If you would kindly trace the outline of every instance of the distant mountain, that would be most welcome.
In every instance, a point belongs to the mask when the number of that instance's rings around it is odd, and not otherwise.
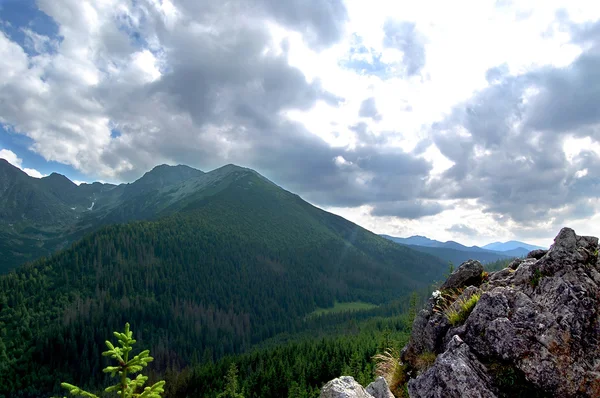
[[[457,242],[451,241],[443,242],[427,238],[427,237],[417,235],[406,238],[400,238],[382,234],[381,236],[400,244],[409,245],[428,247],[446,248],[451,249],[470,252],[485,251],[485,250],[479,247],[475,246],[468,247]]]
[[[381,235],[382,237],[400,244],[406,245],[416,250],[437,256],[447,262],[452,261],[456,266],[467,260],[472,259],[477,260],[483,263],[489,263],[494,261],[526,256],[531,250],[519,246],[505,251],[495,250],[473,246],[469,247],[454,241],[443,242],[435,240],[422,236],[413,236],[406,238],[393,237],[388,235]],[[524,244],[528,247],[538,248],[535,246]]]
[[[483,264],[520,256],[505,255],[498,252],[482,250],[476,251],[471,251],[459,250],[442,247],[428,247],[424,246],[408,245],[408,247],[421,252],[433,255],[443,260],[447,263],[452,262],[455,267],[457,267],[464,262],[471,259],[480,261]]]
[[[413,245],[431,247],[443,243],[438,241],[430,239],[426,237],[417,235],[406,238],[400,238],[382,234],[381,236],[389,240],[406,245]]]
[[[519,248],[503,251],[495,251],[498,253],[504,254],[504,255],[512,257],[523,257],[527,255],[530,251],[535,250],[535,249],[528,250],[528,249],[521,247],[517,247]]]
[[[496,242],[488,244],[482,247],[485,249],[503,252],[520,248],[530,251],[538,249],[548,249],[543,247],[542,247],[525,243],[518,241],[513,240],[505,242]]]
[[[134,183],[96,189],[89,210],[75,213],[81,217],[69,227],[71,231],[95,230],[56,254],[19,267],[12,273],[0,276],[0,322],[5,332],[0,341],[0,396],[38,397],[60,392],[59,382],[63,380],[96,387],[106,384],[105,375],[97,371],[106,365],[98,350],[105,338],[129,321],[141,346],[150,349],[155,360],[153,367],[157,372],[174,371],[197,361],[211,361],[229,354],[241,352],[279,333],[301,331],[309,314],[318,308],[332,307],[335,302],[362,302],[381,304],[407,297],[413,290],[426,288],[446,271],[448,265],[436,257],[386,240],[343,218],[319,209],[249,169],[229,165],[207,173],[178,168],[156,168]],[[38,189],[59,205],[65,204],[46,190]],[[145,217],[147,221],[123,222]],[[174,178],[162,177],[175,172]]]

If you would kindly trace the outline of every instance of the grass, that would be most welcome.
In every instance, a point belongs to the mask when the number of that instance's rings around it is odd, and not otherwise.
[[[309,317],[314,316],[318,316],[351,311],[357,311],[370,310],[378,307],[376,305],[358,301],[356,302],[347,302],[343,303],[335,302],[333,308],[324,308],[326,309],[319,308],[308,315]]]
[[[538,286],[541,279],[543,275],[539,269],[535,269],[535,271],[534,271],[531,279],[530,280],[530,284],[534,289]]]
[[[407,374],[405,365],[400,363],[399,358],[400,356],[398,350],[387,348],[383,354],[376,354],[373,358],[376,364],[375,369],[376,376],[381,376],[385,378],[391,391],[396,398],[408,398],[407,384],[409,379]]]
[[[420,371],[418,372],[423,372],[430,368],[434,363],[436,359],[437,355],[435,353],[427,351],[428,352],[424,352],[417,356],[416,361],[416,368]]]
[[[478,293],[474,293],[469,299],[465,300],[461,298],[457,302],[459,307],[458,310],[451,306],[447,308],[444,312],[448,320],[452,326],[455,326],[464,323],[468,317],[480,298],[481,295]]]

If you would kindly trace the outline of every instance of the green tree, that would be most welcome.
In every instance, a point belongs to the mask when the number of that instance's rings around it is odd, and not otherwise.
[[[412,325],[417,313],[418,299],[418,294],[414,291],[411,295],[410,299],[408,315],[408,320],[410,325]]]
[[[106,392],[115,392],[122,398],[160,398],[164,388],[165,381],[160,381],[149,387],[145,387],[142,393],[135,392],[143,387],[148,378],[140,374],[132,381],[127,375],[139,372],[150,363],[153,359],[149,354],[149,350],[145,350],[129,359],[133,344],[137,341],[133,339],[129,323],[126,323],[124,333],[114,332],[121,347],[116,347],[109,341],[104,342],[109,349],[101,354],[104,356],[108,356],[116,360],[118,364],[117,366],[109,366],[104,369],[104,373],[110,373],[113,378],[118,374],[120,378],[120,382],[105,389]],[[68,383],[61,383],[61,386],[69,391],[71,395],[89,398],[98,398],[97,396],[80,388]]]
[[[238,370],[236,364],[232,363],[225,378],[226,380],[226,385],[225,389],[222,393],[218,394],[217,398],[245,398],[242,394],[237,392],[238,390]]]

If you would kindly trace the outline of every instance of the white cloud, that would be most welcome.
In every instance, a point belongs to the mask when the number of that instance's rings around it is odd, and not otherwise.
[[[43,177],[44,175],[35,169],[27,168],[22,167],[22,159],[17,156],[14,152],[6,149],[0,149],[0,158],[6,160],[14,166],[22,170],[30,176],[32,177],[39,178]]]
[[[112,180],[128,179],[161,162],[189,163],[204,168],[276,155],[270,152],[251,155],[259,132],[271,135],[268,144],[289,134],[290,122],[297,122],[318,140],[327,162],[320,167],[334,166],[361,190],[378,176],[360,169],[360,150],[371,156],[419,152],[415,155],[430,165],[429,175],[421,177],[424,182],[439,179],[458,162],[433,141],[430,125],[450,115],[454,107],[490,85],[485,77],[488,69],[506,64],[506,73],[514,76],[543,67],[562,67],[570,64],[583,50],[570,42],[570,34],[556,22],[556,11],[565,8],[572,22],[583,23],[600,19],[600,5],[585,0],[508,2],[500,8],[495,0],[442,2],[427,0],[418,3],[347,0],[348,19],[341,40],[329,47],[313,46],[310,22],[297,24],[262,13],[237,13],[236,2],[147,0],[136,1],[38,0],[39,8],[58,23],[60,41],[26,29],[27,45],[37,53],[31,55],[0,31],[0,121],[33,140],[32,149],[47,159],[70,165],[84,173]],[[524,228],[521,224],[502,221],[474,198],[452,201],[454,208],[416,220],[371,216],[372,207],[368,204],[352,208],[329,208],[378,232],[403,235],[418,233],[441,239],[452,238],[446,229],[460,223],[482,232],[482,237],[509,238]],[[384,45],[384,26],[388,20],[412,22],[423,44],[425,63],[415,76],[406,77],[402,72],[407,53]],[[578,134],[564,140],[564,154],[573,165],[572,177],[579,181],[589,177],[593,170],[580,156],[586,150],[600,151],[597,138]],[[415,200],[431,201],[419,187],[402,187],[412,181],[399,172],[387,170],[387,190],[396,183],[398,192],[410,191]],[[360,104],[367,98],[375,98],[379,120],[366,120],[359,117]],[[286,61],[301,72],[296,87],[287,86],[297,70],[287,71],[286,80],[276,80],[273,73],[290,66],[277,64]],[[318,86],[341,99],[339,104],[305,93]],[[273,104],[235,102],[245,95],[264,101],[269,90],[273,91]],[[477,144],[472,158],[478,161],[492,155],[490,148]],[[463,143],[475,138],[465,128],[455,149],[463,155]],[[376,69],[370,73],[348,67],[349,60]],[[541,132],[530,136],[531,145],[541,145],[545,138]],[[537,96],[532,90],[523,101],[524,107]],[[361,121],[365,123],[363,135],[354,127]],[[281,156],[287,162],[298,161],[292,156]],[[298,194],[314,194],[312,187]],[[515,121],[514,131],[524,127]],[[289,139],[289,146],[302,141]]]

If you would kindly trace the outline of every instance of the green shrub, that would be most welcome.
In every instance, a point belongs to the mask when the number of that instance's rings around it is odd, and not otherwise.
[[[435,353],[427,351],[428,352],[424,352],[417,356],[415,365],[419,372],[423,372],[429,368],[433,365],[435,361],[437,356]]]
[[[541,271],[539,269],[535,269],[529,283],[534,288],[536,288],[538,286],[541,279],[543,275]]]
[[[481,295],[479,293],[475,293],[465,300],[461,298],[457,299],[458,307],[456,310],[454,305],[448,307],[444,312],[450,324],[454,326],[457,325],[462,324],[468,317],[480,298]]]
[[[126,323],[124,333],[114,332],[121,347],[116,347],[109,341],[104,342],[109,349],[101,354],[115,359],[118,365],[106,367],[103,371],[105,373],[110,373],[112,377],[118,376],[120,379],[119,383],[106,388],[105,392],[113,392],[122,398],[160,398],[163,391],[164,393],[164,381],[160,381],[149,387],[145,387],[142,393],[135,392],[143,387],[148,378],[140,374],[132,381],[127,375],[139,372],[150,363],[153,359],[149,354],[149,350],[142,351],[129,360],[131,348],[136,341],[132,338],[132,334],[129,323]],[[78,387],[67,383],[61,383],[61,386],[69,391],[71,395],[89,398],[98,398],[97,396]]]

